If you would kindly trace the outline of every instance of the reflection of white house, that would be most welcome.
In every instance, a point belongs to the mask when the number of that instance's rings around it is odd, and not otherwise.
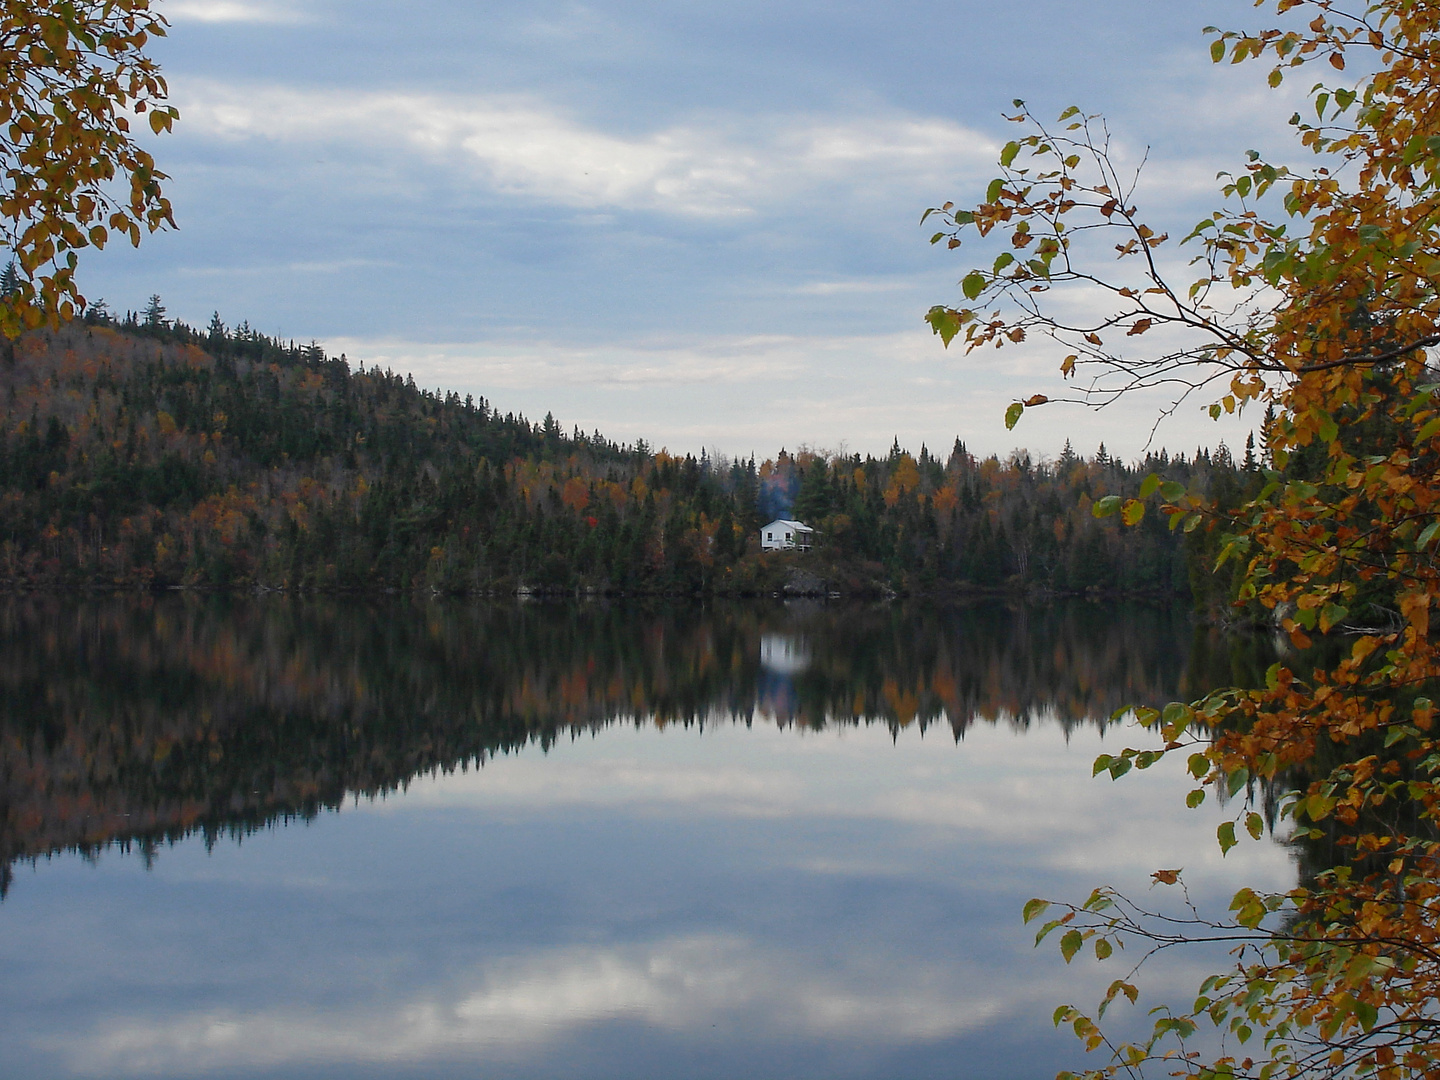
[[[761,549],[766,551],[773,550],[794,550],[809,551],[813,543],[814,530],[800,521],[788,519],[777,519],[761,528]]]
[[[802,641],[785,635],[775,634],[764,634],[761,639],[760,658],[762,666],[780,675],[792,676],[804,670],[809,666],[811,658],[809,650]]]

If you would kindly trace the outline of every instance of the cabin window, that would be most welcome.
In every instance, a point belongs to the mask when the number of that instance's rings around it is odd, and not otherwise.
[[[785,538],[788,542],[793,539],[792,533],[786,531]]]

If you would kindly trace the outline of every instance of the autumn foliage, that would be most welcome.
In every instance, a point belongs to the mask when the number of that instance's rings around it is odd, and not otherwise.
[[[1259,32],[1212,32],[1214,60],[1269,62],[1271,87],[1318,63],[1325,75],[1292,123],[1315,165],[1306,171],[1269,163],[1256,152],[1225,185],[1226,206],[1203,219],[1186,239],[1203,274],[1187,288],[1166,279],[1167,237],[1144,224],[1098,119],[1068,109],[1054,133],[1018,107],[1031,132],[1004,148],[1001,174],[976,208],[937,210],[952,246],[968,233],[1009,241],[994,262],[963,280],[969,308],[934,308],[928,318],[937,333],[973,348],[1044,334],[1067,345],[1066,377],[1095,376],[1073,396],[1096,404],[1144,385],[1213,390],[1216,414],[1264,401],[1277,412],[1269,433],[1274,464],[1257,496],[1232,514],[1158,477],[1146,485],[1173,524],[1216,532],[1220,558],[1242,566],[1237,602],[1265,613],[1294,645],[1258,690],[1230,689],[1140,715],[1164,745],[1103,758],[1096,767],[1113,775],[1183,752],[1200,786],[1188,797],[1261,795],[1298,846],[1326,845],[1331,858],[1288,893],[1237,893],[1229,918],[1170,922],[1107,889],[1067,907],[1041,931],[1058,934],[1067,961],[1088,944],[1104,959],[1124,943],[1167,947],[1198,938],[1236,943],[1236,965],[1206,981],[1195,1000],[1162,1012],[1148,1041],[1114,1044],[1087,1013],[1067,1007],[1057,1013],[1089,1046],[1112,1054],[1091,1076],[1146,1070],[1207,1077],[1440,1077],[1440,748],[1433,703],[1439,658],[1430,610],[1440,584],[1435,548],[1440,525],[1440,375],[1430,360],[1440,332],[1440,8],[1402,0],[1352,7],[1328,0],[1279,0],[1269,6],[1282,24]],[[1266,832],[1265,806],[1247,804],[1218,833],[1223,850]],[[1051,315],[1050,292],[1083,296],[1095,318],[1073,322]],[[1140,521],[1146,508],[1140,498],[1104,507]],[[1129,975],[1115,982],[1108,1001],[1138,993]],[[1156,883],[1177,887],[1178,871],[1162,870]],[[1118,269],[1095,270],[1103,246]],[[1042,399],[1012,405],[1011,423]],[[1145,352],[1144,341],[1164,330],[1163,346]],[[1027,919],[1054,908],[1037,900]]]
[[[0,241],[7,250],[0,261],[13,260],[14,273],[0,299],[0,339],[13,339],[24,329],[73,317],[86,306],[76,284],[77,252],[87,247],[103,248],[114,233],[138,245],[143,234],[174,224],[170,205],[160,186],[166,176],[132,135],[131,123],[147,124],[155,134],[170,130],[179,112],[166,103],[167,88],[156,64],[143,51],[152,38],[165,35],[166,21],[144,0],[0,0],[0,205]]]
[[[501,413],[484,400],[418,387],[407,377],[327,356],[318,345],[299,346],[215,323],[206,333],[158,320],[116,322],[94,313],[57,331],[30,331],[0,366],[0,589],[102,590],[182,587],[327,591],[770,593],[785,587],[788,562],[758,552],[759,525],[792,512],[821,530],[821,544],[805,564],[846,592],[1003,588],[1184,593],[1209,538],[1169,531],[1157,520],[1131,531],[1091,514],[1094,504],[1138,492],[1145,469],[1232,501],[1260,479],[1258,458],[1236,461],[1223,449],[1175,457],[1157,454],[1137,469],[1102,452],[1037,463],[1024,453],[978,460],[959,443],[944,456],[893,449],[884,457],[783,450],[765,461],[673,454]]]

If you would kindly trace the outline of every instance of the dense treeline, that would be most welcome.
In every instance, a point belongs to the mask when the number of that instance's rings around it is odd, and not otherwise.
[[[495,411],[486,400],[418,388],[413,379],[327,356],[318,345],[296,346],[214,320],[206,332],[165,320],[157,298],[146,318],[115,323],[101,311],[56,332],[28,334],[8,350],[0,369],[0,579],[8,588],[196,586],[295,589],[570,590],[757,593],[777,590],[801,564],[833,588],[925,590],[950,586],[1186,591],[1207,556],[1205,541],[1187,540],[1154,520],[1130,530],[1091,515],[1092,502],[1108,494],[1132,494],[1150,470],[1209,494],[1237,493],[1259,475],[1252,455],[1237,465],[1225,449],[1172,458],[1163,452],[1131,467],[1104,452],[1037,463],[1025,452],[977,461],[960,440],[943,456],[894,448],[884,457],[782,451],[766,462],[675,455],[586,433]],[[803,559],[758,553],[758,527],[784,513],[819,528],[819,549]]]
[[[117,839],[148,846],[202,830],[211,840],[393,790],[417,775],[464,767],[533,743],[543,746],[618,722],[642,724],[776,723],[814,729],[855,723],[942,730],[960,739],[975,723],[1100,723],[1124,704],[1155,704],[1229,680],[1259,680],[1268,661],[1254,640],[1228,641],[1192,625],[1178,605],[1113,607],[1077,600],[1031,607],[881,604],[596,602],[563,604],[390,599],[356,600],[173,596],[69,601],[43,595],[0,602],[0,896],[11,863],[68,849],[94,851]]]

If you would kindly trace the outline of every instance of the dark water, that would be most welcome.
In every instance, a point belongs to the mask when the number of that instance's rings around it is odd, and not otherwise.
[[[1159,703],[1253,676],[1263,659],[1193,629],[1180,611],[1081,604],[1029,609],[783,606],[683,607],[245,602],[170,598],[152,603],[17,601],[0,607],[0,854],[6,891],[0,919],[0,1076],[292,1077],[1040,1077],[1083,1062],[1076,1043],[1048,1023],[1059,1001],[1091,1002],[1120,969],[1034,950],[1018,910],[1028,896],[1081,897],[1100,882],[1142,888],[1151,869],[1186,865],[1202,900],[1294,878],[1283,849],[1248,845],[1221,862],[1212,839],[1218,811],[1185,812],[1176,769],[1111,781],[1090,779],[1090,758],[1140,736],[1105,718],[1127,703]],[[1202,972],[1182,960],[1149,972],[1157,998],[1190,990]]]

